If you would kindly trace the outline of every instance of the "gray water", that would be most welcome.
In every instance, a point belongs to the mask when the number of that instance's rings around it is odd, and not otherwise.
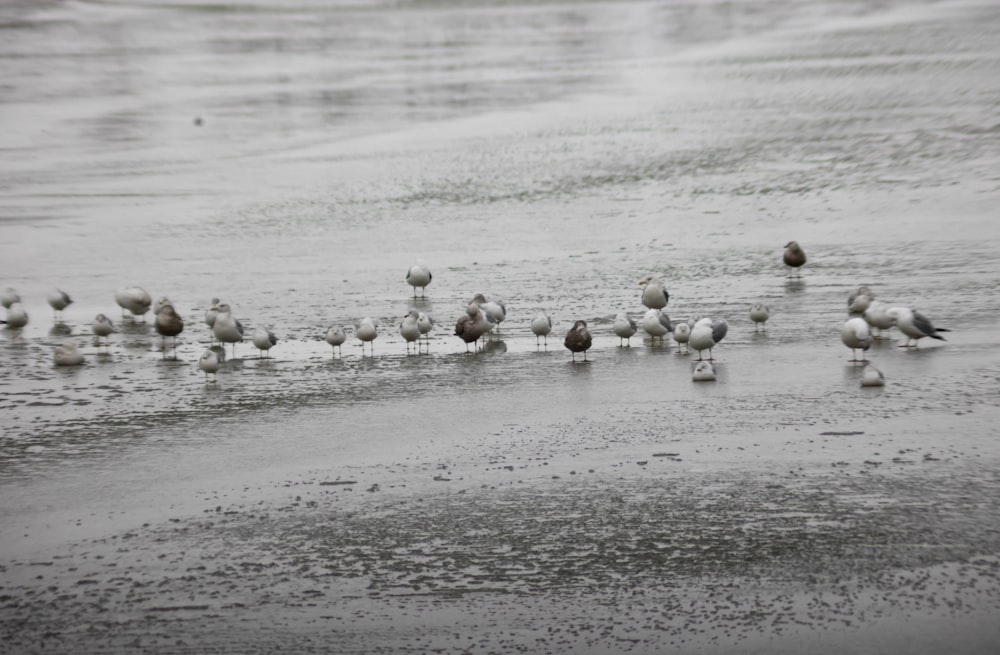
[[[992,652],[998,634],[998,386],[1000,87],[1000,9],[990,2],[493,2],[330,3],[13,2],[0,6],[0,286],[18,289],[31,320],[23,331],[0,330],[0,579],[2,648],[11,652],[593,652]],[[610,329],[616,312],[641,317],[638,281],[652,273],[666,280],[673,320],[712,315],[729,321],[729,335],[715,350],[717,382],[691,383],[692,355],[636,335],[625,349]],[[863,283],[885,302],[915,307],[952,333],[908,350],[896,330],[866,354],[887,376],[887,387],[867,390],[839,337],[848,294]],[[280,340],[265,360],[245,341],[209,384],[196,364],[210,337],[202,318],[214,296],[230,303],[247,329],[268,324]],[[150,322],[121,321],[113,291],[133,283],[171,299],[186,322],[174,359],[166,359]],[[475,293],[506,301],[509,316],[482,353],[468,354],[452,328]],[[368,316],[381,324],[371,357],[352,334],[338,357],[322,339],[327,328]],[[426,353],[410,355],[395,326],[412,306],[438,322]],[[560,339],[576,319],[586,319],[595,338],[586,363],[572,361]],[[84,367],[54,368],[51,349],[69,336],[84,348]],[[808,253],[801,279],[786,279],[780,252],[794,238]],[[404,273],[419,258],[435,275],[424,299],[414,299]],[[116,322],[109,348],[95,346],[89,323],[101,311]],[[555,322],[547,347],[538,347],[527,323],[541,309]],[[57,324],[44,296],[57,286],[75,299]],[[755,332],[747,309],[760,299],[773,309],[765,331]]]

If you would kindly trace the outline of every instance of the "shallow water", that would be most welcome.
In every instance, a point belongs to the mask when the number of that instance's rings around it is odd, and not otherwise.
[[[1000,230],[995,223],[1000,155],[997,8],[989,3],[315,3],[13,3],[2,7],[0,286],[18,289],[32,320],[23,332],[0,331],[0,503],[4,642],[16,652],[90,650],[329,650],[345,652],[663,652],[841,652],[865,649],[989,653],[997,635],[997,415]],[[636,337],[623,349],[610,329],[617,311],[641,316],[638,281],[653,272],[667,280],[670,317],[718,316],[731,326],[716,355],[717,382],[691,383],[692,355]],[[867,353],[889,380],[884,389],[865,389],[838,336],[847,294],[865,283],[884,301],[914,306],[952,333],[905,350],[897,333]],[[196,364],[209,339],[202,317],[213,296],[230,303],[246,326],[271,325],[280,341],[262,361],[247,340],[208,384]],[[187,323],[174,359],[165,359],[151,324],[121,321],[112,293],[128,283],[172,299]],[[452,327],[477,292],[507,301],[508,318],[484,352],[468,355]],[[370,358],[351,337],[339,357],[321,339],[331,323],[350,325],[365,315],[382,324]],[[439,321],[426,353],[409,356],[394,326],[414,306]],[[581,317],[595,334],[587,364],[572,361],[560,338]],[[88,363],[73,370],[52,367],[51,348],[69,335],[84,347]],[[802,242],[809,258],[801,279],[787,280],[779,256],[790,238]],[[420,257],[435,273],[425,299],[414,300],[403,274]],[[88,324],[101,311],[119,326],[107,349],[95,347]],[[56,286],[76,300],[56,327],[44,296]],[[547,347],[538,347],[527,323],[541,309],[555,321]],[[747,308],[760,299],[773,309],[765,332],[755,333]],[[944,644],[929,625],[964,637]]]

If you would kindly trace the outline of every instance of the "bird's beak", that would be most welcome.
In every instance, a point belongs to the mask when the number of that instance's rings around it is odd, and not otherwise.
[[[637,283],[641,286],[646,285],[648,281],[646,280],[641,280]]]

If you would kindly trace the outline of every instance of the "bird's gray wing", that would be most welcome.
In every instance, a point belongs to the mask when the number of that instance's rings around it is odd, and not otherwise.
[[[712,338],[715,343],[719,343],[726,335],[728,331],[728,324],[723,320],[718,320],[712,322]]]

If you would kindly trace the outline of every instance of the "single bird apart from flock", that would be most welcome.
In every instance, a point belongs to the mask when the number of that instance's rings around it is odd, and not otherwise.
[[[483,335],[486,331],[486,319],[482,311],[477,303],[473,302],[467,306],[466,314],[459,318],[456,324],[454,334],[460,337],[466,345],[466,352],[469,353],[469,344],[477,342]]]
[[[755,323],[755,332],[763,329],[767,329],[765,325],[770,316],[770,309],[765,303],[757,302],[750,307],[749,313],[750,319]]]
[[[641,301],[644,306],[650,309],[661,309],[667,306],[669,299],[669,294],[666,290],[662,281],[656,277],[651,275],[638,282],[644,288],[641,295]]]
[[[334,354],[336,354],[340,351],[342,344],[346,342],[347,336],[343,326],[331,326],[327,331],[324,338],[325,342],[331,345]]]
[[[547,348],[547,335],[552,331],[552,323],[550,317],[544,312],[538,312],[532,320],[530,324],[530,328],[532,332],[536,337],[536,348],[540,347],[539,339],[543,339]]]
[[[935,327],[928,318],[918,311],[903,307],[891,307],[886,313],[892,318],[894,324],[907,338],[907,342],[901,347],[908,348],[916,348],[921,338],[928,337],[939,340],[945,340],[938,332],[948,332],[952,330],[945,328]]]
[[[712,381],[716,380],[716,374],[714,368],[710,362],[706,360],[697,361],[692,373],[692,380],[697,382],[706,381]]]
[[[590,333],[584,320],[577,320],[572,327],[566,334],[564,341],[565,347],[570,350],[573,355],[573,361],[575,361],[575,354],[579,352],[583,353],[584,357],[583,361],[587,361],[587,352],[592,344],[592,338]]]
[[[55,366],[77,366],[84,363],[84,356],[80,351],[75,341],[71,340],[67,340],[62,344],[55,347],[54,354],[54,362]]]
[[[48,304],[52,307],[54,314],[54,318],[57,322],[62,320],[62,311],[73,302],[69,295],[66,292],[56,289],[48,294],[47,299]]]
[[[858,316],[847,320],[841,328],[841,339],[845,346],[852,349],[852,357],[851,362],[868,362],[863,358],[858,360],[856,352],[859,348],[863,352],[870,348],[872,341],[867,322]]]
[[[143,288],[136,286],[120,288],[115,293],[115,298],[116,302],[122,309],[122,317],[127,318],[125,311],[129,312],[131,318],[145,315],[150,309],[152,305],[152,298]]]
[[[708,361],[714,361],[712,350],[726,335],[728,331],[728,325],[726,321],[721,319],[712,319],[706,317],[698,320],[694,325],[689,336],[688,347],[698,351],[698,362],[703,360],[702,352],[707,349],[709,353]]]
[[[374,357],[374,341],[378,335],[378,330],[375,321],[370,317],[363,317],[355,326],[355,334],[362,343],[362,356],[365,352],[365,343],[370,344],[371,354]]]
[[[92,332],[97,339],[98,346],[100,346],[102,336],[105,340],[104,346],[107,346],[109,341],[109,337],[113,332],[113,324],[111,320],[107,318],[105,314],[99,312],[95,317],[92,323]]]
[[[786,244],[783,256],[783,262],[788,268],[787,276],[791,277],[794,272],[796,276],[799,276],[801,267],[806,263],[807,259],[804,251],[796,241],[791,241]]]
[[[161,337],[161,352],[165,359],[165,341],[166,337],[171,337],[174,355],[176,359],[176,336],[180,334],[184,328],[184,322],[181,316],[175,310],[171,303],[161,305],[159,311],[155,314],[154,327],[156,331]]]
[[[885,379],[884,374],[870,363],[865,366],[862,373],[861,384],[862,387],[881,387],[885,385]]]
[[[423,260],[419,260],[416,264],[412,265],[408,270],[405,278],[406,282],[412,286],[414,297],[417,297],[417,287],[421,290],[421,297],[424,297],[425,289],[432,281],[432,274]]]
[[[278,339],[268,327],[262,326],[257,326],[254,331],[251,338],[253,345],[259,350],[258,358],[264,356],[269,357],[269,350],[278,343]]]
[[[644,331],[650,335],[653,345],[658,338],[663,344],[663,336],[673,333],[673,326],[668,316],[659,309],[654,309],[650,308],[644,315],[641,321],[641,325]]]
[[[635,335],[638,329],[637,323],[625,313],[621,312],[616,315],[612,328],[614,333],[620,338],[620,347],[625,346],[630,348],[630,338]]]

